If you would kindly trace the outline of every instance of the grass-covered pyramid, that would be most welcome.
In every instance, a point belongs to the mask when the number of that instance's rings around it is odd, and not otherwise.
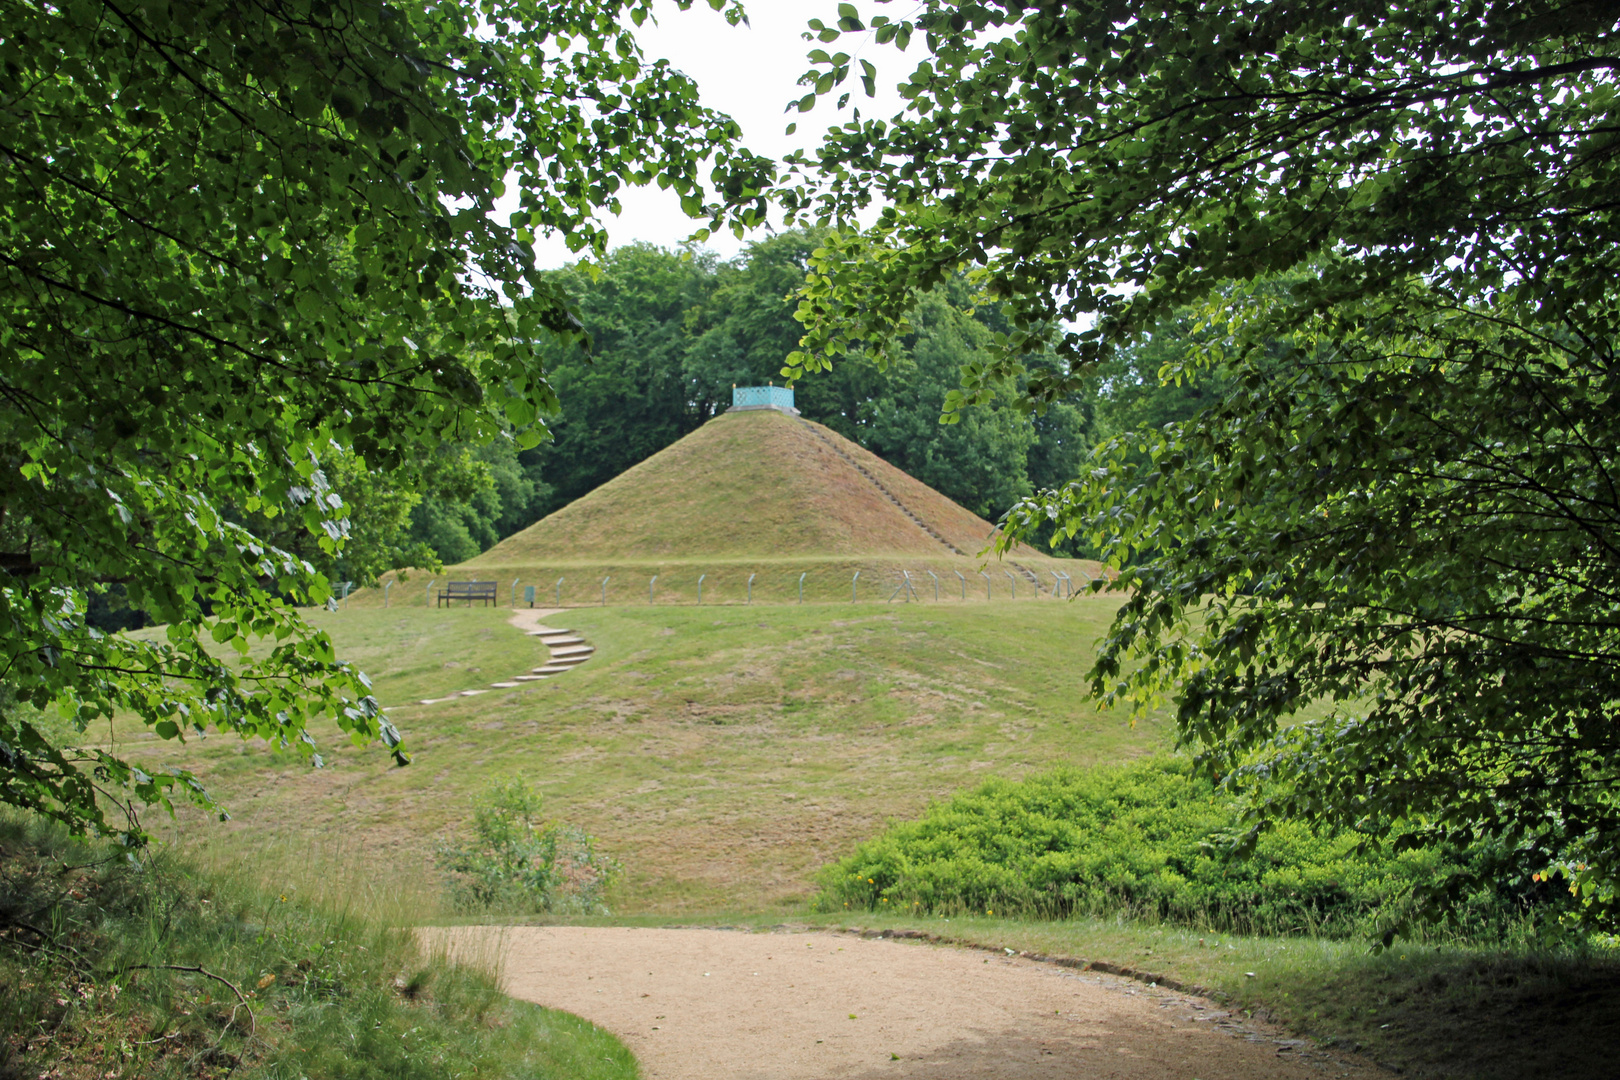
[[[745,600],[751,573],[755,602],[796,599],[800,573],[806,600],[849,598],[855,571],[861,571],[863,600],[885,597],[907,570],[928,600],[935,594],[929,570],[941,578],[941,595],[960,596],[964,576],[969,598],[986,596],[985,569],[997,599],[1014,591],[1032,598],[1037,578],[1044,596],[1054,588],[1051,570],[1074,566],[1021,545],[1007,563],[982,555],[995,526],[822,425],[771,408],[724,413],[702,428],[467,563],[451,568],[452,575],[537,585],[543,598],[555,598],[555,579],[564,578],[563,603],[599,601],[602,577],[610,577],[609,602],[646,601],[650,578],[659,575],[651,596],[659,602],[695,601],[699,576],[704,576],[704,603]]]

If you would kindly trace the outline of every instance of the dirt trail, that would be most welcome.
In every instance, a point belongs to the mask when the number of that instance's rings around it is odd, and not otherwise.
[[[524,927],[433,930],[430,940],[487,960],[499,958],[505,988],[513,996],[583,1016],[623,1038],[642,1062],[646,1080],[810,1080],[925,1077],[931,1080],[1150,1080],[1279,1080],[1383,1076],[1376,1066],[1322,1051],[1256,1023],[1241,1021],[1210,1002],[1111,976],[961,948],[824,933],[752,933],[697,929]]]

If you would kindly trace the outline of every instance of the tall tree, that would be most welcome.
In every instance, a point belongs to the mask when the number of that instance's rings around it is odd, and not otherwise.
[[[771,165],[737,148],[737,125],[700,105],[689,79],[641,56],[630,28],[651,15],[650,0],[500,0],[393,5],[375,0],[274,0],[270,3],[0,0],[0,509],[0,678],[10,690],[0,711],[0,801],[37,809],[79,828],[115,829],[105,810],[114,803],[130,813],[177,790],[200,794],[194,777],[143,772],[104,749],[69,750],[44,737],[26,708],[55,709],[75,730],[127,710],[168,740],[210,727],[313,751],[312,723],[324,717],[359,742],[380,737],[404,760],[398,736],[356,672],[292,606],[327,601],[330,583],[315,565],[253,533],[248,517],[298,521],[327,555],[341,554],[350,527],[328,470],[349,454],[367,470],[395,471],[442,441],[485,442],[508,428],[532,446],[540,413],[557,405],[536,349],[546,335],[578,335],[579,324],[554,282],[534,270],[529,243],[540,231],[562,232],[576,249],[606,251],[598,214],[626,183],[660,182],[712,226],[754,222]],[[91,596],[114,585],[169,629],[158,641],[103,634],[85,623]],[[490,215],[508,184],[520,192],[509,222]],[[272,639],[267,654],[249,655],[254,638]],[[706,205],[704,181],[721,194]]]
[[[1568,872],[1596,921],[1620,914],[1620,500],[1617,483],[1620,310],[1620,49],[1614,5],[1583,0],[1485,0],[1464,4],[1184,1],[1145,7],[924,0],[919,15],[897,21],[842,5],[839,25],[817,29],[827,45],[856,32],[929,52],[901,87],[908,109],[890,122],[858,119],[831,134],[813,165],[823,179],[789,198],[795,210],[845,220],[876,198],[889,200],[874,228],[837,235],[822,251],[800,307],[809,331],[795,375],[858,347],[881,356],[905,335],[910,297],[966,264],[1013,315],[1000,360],[969,372],[950,409],[989,399],[1050,325],[1091,323],[1059,338],[1061,365],[1026,377],[1020,405],[1037,413],[1185,307],[1208,334],[1170,376],[1219,371],[1230,391],[1201,414],[1138,440],[1155,466],[1144,477],[1115,439],[1074,484],[1024,505],[1014,518],[1026,528],[1054,519],[1104,549],[1128,595],[1093,672],[1095,692],[1144,704],[1173,697],[1181,734],[1213,772],[1257,791],[1256,815],[1298,814],[1383,836],[1399,818],[1417,823],[1411,840],[1488,838],[1513,872]],[[849,52],[813,54],[821,93],[872,67]],[[1296,711],[1318,699],[1333,704],[1325,719],[1295,723]]]

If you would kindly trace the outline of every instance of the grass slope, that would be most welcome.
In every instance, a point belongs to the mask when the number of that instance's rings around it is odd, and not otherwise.
[[[915,514],[958,547],[972,554],[985,546],[994,526],[825,427],[770,410],[723,414],[671,446],[469,562],[468,567],[523,565],[588,559],[599,561],[702,557],[717,560],[758,557],[888,554],[929,557],[948,553],[828,443],[832,443],[871,472]]]
[[[408,930],[386,930],[365,905],[310,902],[289,882],[267,893],[239,870],[203,872],[162,852],[146,852],[137,866],[120,851],[65,841],[58,832],[10,815],[0,818],[0,1077],[61,1080],[215,1080],[232,1075],[243,1080],[424,1080],[473,1075],[501,1080],[635,1080],[640,1070],[622,1042],[579,1018],[505,998],[491,975],[423,953]]]
[[[1018,776],[1053,766],[1124,759],[1156,748],[1161,738],[1151,724],[1132,728],[1121,714],[1100,713],[1081,696],[1080,674],[1114,607],[1108,601],[1047,601],[1017,603],[577,609],[549,621],[576,629],[598,648],[594,660],[558,679],[394,714],[417,756],[413,766],[391,770],[381,752],[330,745],[327,770],[312,771],[288,755],[219,738],[165,745],[132,725],[120,727],[121,749],[154,767],[182,761],[198,769],[236,817],[224,830],[206,830],[230,846],[272,847],[283,836],[296,859],[312,843],[332,850],[353,844],[413,867],[424,866],[435,839],[464,821],[469,797],[495,779],[522,775],[541,787],[550,812],[593,831],[626,868],[614,909],[649,912],[787,910],[806,901],[813,872],[883,826],[990,774]],[[352,609],[318,617],[346,654],[373,677],[380,699],[390,706],[489,682],[539,664],[543,649],[508,626],[502,610],[431,611],[420,608]]]

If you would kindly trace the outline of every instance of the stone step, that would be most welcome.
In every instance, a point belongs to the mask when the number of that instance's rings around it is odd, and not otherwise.
[[[544,627],[539,627],[535,629],[527,632],[527,636],[533,636],[542,637],[561,634],[572,634],[573,630]]]
[[[564,635],[560,636],[546,636],[541,639],[544,644],[554,649],[559,646],[581,645],[586,643],[585,639],[571,635]]]
[[[549,665],[544,667],[539,667],[532,669],[532,675],[541,677],[551,675],[560,674],[572,670],[575,665]]]
[[[587,657],[594,653],[594,647],[587,645],[571,645],[558,648],[551,648],[551,654],[554,659],[566,656],[578,656]]]
[[[514,676],[514,681],[522,683],[537,681],[542,681],[548,676],[532,674]]]
[[[514,688],[520,684],[515,681],[503,681],[490,684],[491,688]]]
[[[483,689],[470,689],[459,692],[458,696],[462,697],[473,696],[485,693],[487,691]]]

